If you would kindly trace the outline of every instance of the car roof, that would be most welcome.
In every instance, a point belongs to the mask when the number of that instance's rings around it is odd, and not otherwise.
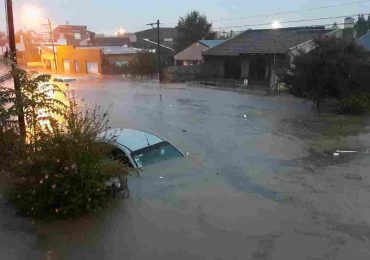
[[[131,151],[136,151],[152,145],[154,145],[163,142],[164,140],[152,134],[143,131],[132,129],[125,129],[122,128],[118,129],[113,129],[99,135],[99,137],[105,140],[112,141],[116,143],[125,147]]]
[[[61,76],[57,76],[52,79],[54,80],[59,80],[65,82],[73,81],[77,81],[77,79],[75,78]]]

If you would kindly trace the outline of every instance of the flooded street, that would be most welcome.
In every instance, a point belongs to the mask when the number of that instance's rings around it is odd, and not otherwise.
[[[155,83],[120,81],[112,79],[93,83],[88,81],[74,84],[70,87],[79,99],[91,106],[98,103],[103,109],[110,108],[110,123],[113,128],[133,128],[147,131],[163,137],[190,155],[185,159],[148,167],[138,176],[130,177],[129,184],[131,196],[128,200],[118,199],[111,208],[95,216],[87,216],[77,220],[42,223],[6,224],[12,226],[11,232],[19,232],[12,241],[6,240],[3,224],[0,236],[4,244],[11,243],[13,247],[24,246],[26,254],[8,253],[14,259],[25,259],[32,254],[45,259],[222,259],[251,259],[256,260],[279,259],[370,259],[370,178],[368,173],[370,164],[370,123],[369,118],[322,114],[311,111],[311,102],[287,96],[258,96],[236,91],[191,87],[184,85],[159,85]],[[337,150],[354,151],[358,153],[343,153],[338,156],[332,156]],[[5,219],[10,222],[19,221],[6,213]],[[11,209],[4,208],[5,213]]]

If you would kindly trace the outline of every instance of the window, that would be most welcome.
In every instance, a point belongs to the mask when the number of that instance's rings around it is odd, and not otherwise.
[[[79,63],[76,59],[74,62],[75,70],[76,73],[79,73],[80,69],[79,71]]]
[[[170,159],[183,157],[183,155],[173,146],[170,143],[166,142],[162,142],[133,152],[132,151],[131,155],[138,167],[142,167],[142,166],[154,164],[159,162],[168,160]]]
[[[81,38],[81,33],[74,33],[74,39],[79,40],[81,40],[82,36]]]
[[[70,73],[71,69],[70,64],[70,60],[65,59],[64,61],[63,59],[64,72],[69,73]]]

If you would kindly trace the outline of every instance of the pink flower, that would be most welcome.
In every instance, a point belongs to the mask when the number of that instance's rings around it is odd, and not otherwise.
[[[59,209],[55,209],[55,212],[58,213],[59,213]]]
[[[41,181],[38,183],[43,184],[43,180],[39,180]]]
[[[56,184],[53,184],[52,187],[52,189],[55,189],[56,188]]]
[[[48,179],[49,177],[49,175],[47,173],[45,176],[45,179]]]
[[[64,170],[67,171],[69,170],[69,167],[65,166],[67,167],[64,167]]]
[[[58,159],[55,161],[58,163],[61,161]]]
[[[77,169],[77,165],[76,164],[72,164],[71,167],[72,171],[73,170]]]

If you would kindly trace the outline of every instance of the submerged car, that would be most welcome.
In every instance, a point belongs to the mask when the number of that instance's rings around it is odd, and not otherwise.
[[[56,77],[51,81],[56,82],[60,82],[65,83],[74,82],[78,80],[76,78],[66,77]]]
[[[98,141],[112,146],[111,155],[114,158],[134,168],[140,168],[172,159],[184,157],[184,154],[178,149],[167,141],[153,134],[142,131],[131,129],[114,129],[103,133],[97,137]],[[127,191],[127,175],[124,179],[114,178],[107,182],[105,186],[110,187],[113,196],[119,192],[125,190]]]
[[[98,140],[104,143],[114,146],[116,150],[115,152],[117,156],[124,154],[133,168],[139,168],[172,159],[184,157],[183,153],[173,145],[167,141],[153,134],[133,129],[114,129],[103,133],[98,136]]]

